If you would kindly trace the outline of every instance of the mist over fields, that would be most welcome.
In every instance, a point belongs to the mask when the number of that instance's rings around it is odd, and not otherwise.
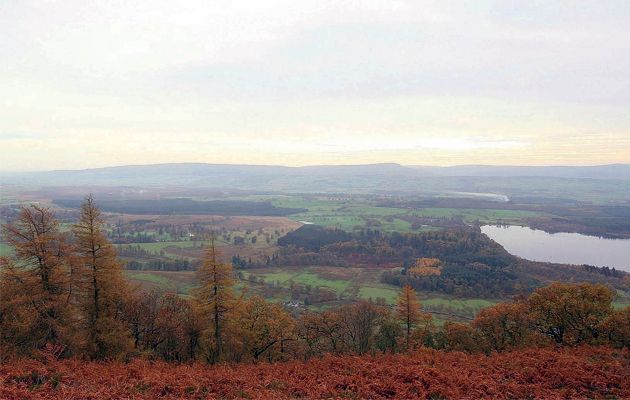
[[[594,193],[603,192],[618,202],[630,197],[630,164],[621,164],[594,166],[540,167],[510,166],[488,166],[476,165],[445,167],[407,166],[392,163],[357,165],[334,165],[299,167],[224,164],[181,163],[171,164],[137,165],[90,169],[16,173],[0,172],[0,184],[55,186],[88,185],[93,186],[127,186],[209,188],[237,189],[253,191],[322,192],[359,192],[391,194],[460,192],[481,193],[490,192],[494,194],[510,196],[536,196],[574,199],[587,198]],[[556,193],[542,193],[552,187],[556,189]]]

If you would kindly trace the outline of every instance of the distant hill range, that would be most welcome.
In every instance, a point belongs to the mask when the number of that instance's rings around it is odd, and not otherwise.
[[[567,189],[574,186],[573,180],[592,181],[579,183],[598,186],[594,190],[605,193],[619,191],[621,187],[630,186],[630,182],[614,183],[620,180],[630,180],[630,164],[587,166],[538,167],[465,165],[449,167],[405,166],[392,163],[357,165],[330,165],[298,167],[191,163],[136,165],[78,170],[62,170],[43,172],[13,173],[0,173],[0,184],[11,184],[41,186],[112,186],[210,188],[224,188],[254,191],[327,192],[344,193],[442,193],[450,191],[469,192],[490,192],[511,195],[530,195],[533,187],[549,189],[551,181],[556,185],[563,182]],[[618,195],[622,198],[626,195],[625,190]]]
[[[476,165],[467,165],[447,167],[412,167],[429,174],[443,176],[467,176],[490,177],[544,177],[563,178],[586,179],[622,179],[626,180],[630,179],[630,164],[608,164],[610,165],[588,166],[498,166]]]
[[[308,181],[314,179],[362,177],[373,177],[384,176],[393,177],[418,175],[421,171],[394,164],[354,165],[346,166],[319,166],[297,167],[254,165],[185,163],[169,164],[136,165],[76,170],[62,170],[42,172],[12,173],[0,173],[0,183],[27,183],[50,186],[61,185],[73,185],[158,186],[165,185],[211,187],[254,188],[266,187],[277,181],[306,179]]]
[[[75,170],[58,170],[42,172],[10,173],[0,171],[0,178],[4,181],[11,178],[50,179],[108,179],[125,180],[132,179],[161,180],[171,178],[197,178],[201,176],[239,176],[244,177],[284,175],[297,176],[329,176],[400,175],[449,176],[524,177],[586,178],[593,179],[630,179],[630,164],[616,164],[593,166],[510,166],[464,165],[446,167],[424,166],[405,166],[394,163],[389,163],[354,165],[325,165],[298,167],[236,164],[175,163],[165,164],[133,165]]]

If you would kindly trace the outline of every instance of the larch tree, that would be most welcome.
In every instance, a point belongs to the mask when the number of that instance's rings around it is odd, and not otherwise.
[[[75,238],[75,248],[80,267],[78,274],[79,279],[75,289],[78,293],[80,307],[82,311],[86,333],[86,345],[88,354],[93,358],[103,358],[121,355],[130,348],[130,335],[124,323],[123,316],[123,303],[128,294],[128,286],[124,277],[122,265],[117,261],[115,248],[104,234],[104,221],[100,211],[96,206],[93,198],[90,194],[83,203],[78,223],[73,226],[73,231]]]
[[[417,298],[415,291],[410,285],[405,285],[398,299],[397,304],[396,313],[398,317],[404,324],[405,334],[406,348],[409,349],[411,331],[420,318],[421,314],[420,303]]]
[[[4,238],[14,250],[13,258],[3,258],[1,267],[0,314],[5,315],[1,328],[5,337],[10,337],[16,350],[20,352],[27,352],[34,349],[40,349],[49,344],[70,348],[74,344],[73,333],[73,319],[71,295],[71,252],[66,235],[60,232],[58,222],[48,208],[34,205],[28,207],[23,207],[15,221],[3,227]]]
[[[233,289],[234,281],[233,272],[231,264],[219,262],[218,255],[215,245],[215,239],[213,235],[211,241],[211,245],[208,247],[202,260],[202,264],[197,271],[197,276],[200,286],[195,292],[195,298],[199,305],[202,312],[206,315],[209,320],[209,343],[208,360],[211,362],[217,362],[222,360],[223,356],[223,347],[224,341],[223,332],[228,314],[234,303],[234,296]]]

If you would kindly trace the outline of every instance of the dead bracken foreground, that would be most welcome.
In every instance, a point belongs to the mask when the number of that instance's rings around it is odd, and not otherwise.
[[[430,399],[527,398],[630,398],[630,351],[584,346],[579,348],[545,349],[530,349],[489,355],[473,355],[457,352],[444,352],[428,349],[406,355],[353,356],[327,356],[305,362],[268,363],[212,366],[197,364],[176,365],[137,359],[128,364],[116,362],[87,362],[78,360],[42,361],[27,359],[0,364],[0,398],[9,400],[26,399],[179,399],[250,398],[254,399],[285,398],[426,398]]]

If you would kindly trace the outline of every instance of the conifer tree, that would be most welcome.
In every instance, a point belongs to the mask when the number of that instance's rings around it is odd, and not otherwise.
[[[15,249],[12,259],[4,258],[0,267],[2,272],[0,286],[0,313],[8,318],[2,318],[2,335],[19,353],[42,348],[48,344],[57,345],[68,348],[74,344],[72,319],[70,249],[66,236],[59,231],[59,223],[48,208],[34,205],[21,209],[17,218],[13,223],[5,225],[3,229],[5,240]]]
[[[215,239],[212,235],[210,246],[207,249],[203,258],[202,263],[197,272],[197,276],[200,286],[195,292],[195,297],[204,315],[208,318],[209,328],[209,336],[208,360],[212,362],[222,361],[224,341],[223,332],[228,314],[234,303],[234,296],[233,289],[234,281],[232,267],[230,264],[219,262],[218,255],[215,245]]]
[[[79,279],[77,286],[80,307],[83,315],[86,334],[86,342],[88,354],[93,358],[102,358],[121,355],[130,347],[130,337],[122,318],[123,303],[128,294],[128,286],[123,274],[122,266],[116,257],[116,250],[104,234],[104,221],[100,211],[96,206],[93,198],[90,194],[85,200],[81,207],[81,212],[78,223],[74,225],[73,230],[76,241],[76,250],[80,267],[78,275]]]
[[[400,320],[403,322],[405,331],[406,348],[409,349],[409,345],[411,332],[416,323],[419,321],[421,311],[420,310],[420,303],[417,298],[415,291],[410,285],[405,285],[398,299],[396,312]]]

